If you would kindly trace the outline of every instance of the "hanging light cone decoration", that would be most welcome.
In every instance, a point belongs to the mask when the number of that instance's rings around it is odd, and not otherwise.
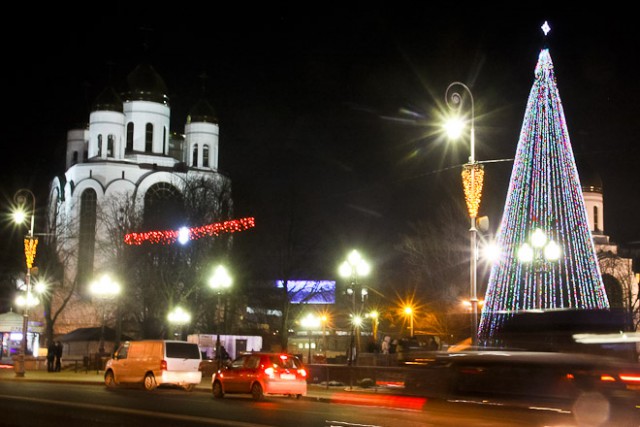
[[[476,218],[478,213],[479,207],[481,201],[484,173],[483,165],[476,163],[469,163],[464,165],[461,175],[462,175],[463,187],[467,206],[470,218]]]
[[[26,259],[26,265],[28,269],[32,269],[36,253],[37,246],[38,242],[38,239],[29,237],[24,239],[24,251]]]

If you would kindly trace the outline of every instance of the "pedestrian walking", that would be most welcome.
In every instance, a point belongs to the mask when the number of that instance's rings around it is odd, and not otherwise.
[[[61,361],[63,350],[63,346],[61,342],[60,341],[56,341],[55,348],[55,372],[60,372],[61,370]]]
[[[54,370],[54,363],[56,351],[56,346],[54,341],[52,340],[49,344],[47,350],[47,371],[49,372],[53,372]]]

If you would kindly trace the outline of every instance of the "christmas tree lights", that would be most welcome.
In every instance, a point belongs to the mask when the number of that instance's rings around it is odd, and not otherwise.
[[[214,223],[199,227],[188,228],[187,240],[194,240],[209,236],[217,236],[222,233],[232,233],[246,230],[255,227],[255,219],[251,217]],[[124,236],[125,243],[131,245],[140,245],[147,241],[152,244],[163,244],[163,245],[175,243],[181,236],[185,238],[183,229],[176,230],[154,231],[138,233],[130,233]]]
[[[501,253],[499,259],[492,266],[478,333],[480,340],[486,342],[491,339],[509,317],[518,311],[560,309],[606,309],[608,304],[587,219],[584,201],[551,59],[548,48],[540,52],[535,72],[535,80],[529,96],[515,158],[502,220],[497,238]]]

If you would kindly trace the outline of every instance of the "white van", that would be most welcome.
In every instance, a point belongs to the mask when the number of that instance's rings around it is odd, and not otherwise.
[[[202,357],[197,344],[183,341],[169,340],[143,340],[124,342],[106,363],[104,378],[106,386],[110,388],[120,384],[142,384],[146,390],[152,391],[158,386],[165,384],[181,386],[188,391],[192,390],[201,382],[202,374],[199,368]]]

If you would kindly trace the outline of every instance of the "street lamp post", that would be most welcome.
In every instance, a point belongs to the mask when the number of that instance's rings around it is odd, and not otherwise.
[[[518,258],[522,263],[529,264],[533,264],[534,271],[536,275],[536,297],[535,308],[539,309],[543,309],[542,294],[542,280],[540,274],[548,263],[552,263],[559,260],[562,252],[560,246],[554,241],[548,238],[547,234],[541,228],[536,228],[531,235],[529,241],[521,245],[517,253]]]
[[[34,194],[31,190],[25,189],[19,189],[14,196],[14,202],[20,206],[19,210],[14,213],[14,220],[18,223],[22,223],[26,218],[25,206],[27,203],[27,198],[30,197],[32,202],[30,213],[30,226],[28,235],[24,239],[24,250],[27,269],[25,279],[26,300],[23,310],[23,315],[22,336],[20,352],[17,359],[15,369],[16,376],[21,377],[25,377],[25,358],[27,351],[27,342],[29,309],[29,299],[31,296],[31,271],[36,254],[38,240],[34,235],[34,223],[36,204],[36,199]]]
[[[170,312],[168,314],[167,318],[170,324],[174,325],[179,330],[176,334],[181,341],[182,339],[182,327],[187,324],[191,321],[191,314],[186,311],[181,307],[177,306]]]
[[[220,265],[215,268],[213,276],[209,279],[209,285],[217,294],[217,298],[216,327],[217,331],[216,350],[217,369],[221,369],[221,353],[220,332],[222,321],[220,318],[221,312],[221,295],[223,291],[231,287],[232,283],[232,279],[227,270],[224,266]]]
[[[311,364],[311,340],[312,330],[320,327],[321,319],[313,314],[309,313],[308,315],[301,320],[301,326],[307,330],[308,338],[308,354],[307,363]]]
[[[470,277],[471,326],[471,337],[473,347],[477,346],[478,324],[477,272],[477,265],[478,253],[476,219],[481,199],[484,174],[483,166],[475,159],[475,119],[474,100],[470,89],[464,83],[456,81],[449,85],[445,93],[445,102],[449,108],[459,111],[463,100],[462,95],[451,88],[462,87],[469,97],[471,107],[470,130],[470,152],[469,161],[463,167],[462,176],[464,193],[470,219]],[[461,131],[460,121],[457,126],[451,126],[451,121],[447,126],[451,136]]]
[[[376,311],[374,310],[369,313],[368,312],[368,316],[371,320],[372,326],[372,336],[374,343],[377,343],[377,336],[379,320],[378,321],[379,315],[380,314]]]
[[[101,279],[94,281],[90,284],[90,293],[99,300],[102,311],[101,330],[98,352],[100,356],[105,353],[104,345],[104,341],[106,317],[106,307],[107,303],[117,296],[120,292],[121,289],[119,284],[111,279],[106,273],[99,278]]]
[[[414,335],[414,313],[412,307],[406,306],[404,309],[404,313],[409,316],[410,320],[410,337],[411,339]]]
[[[339,273],[342,277],[350,279],[350,286],[348,289],[352,297],[352,318],[351,337],[348,355],[348,365],[354,364],[359,348],[359,326],[356,320],[358,311],[356,305],[356,295],[359,289],[358,278],[366,276],[370,271],[370,265],[365,261],[357,250],[352,250],[345,261],[339,266]],[[365,288],[360,290],[362,306],[364,304],[364,299],[367,294]]]
[[[328,320],[328,316],[326,315],[322,315],[320,319],[322,323],[323,346],[323,354],[325,362],[326,362],[327,352],[327,348],[326,329],[326,325]]]

